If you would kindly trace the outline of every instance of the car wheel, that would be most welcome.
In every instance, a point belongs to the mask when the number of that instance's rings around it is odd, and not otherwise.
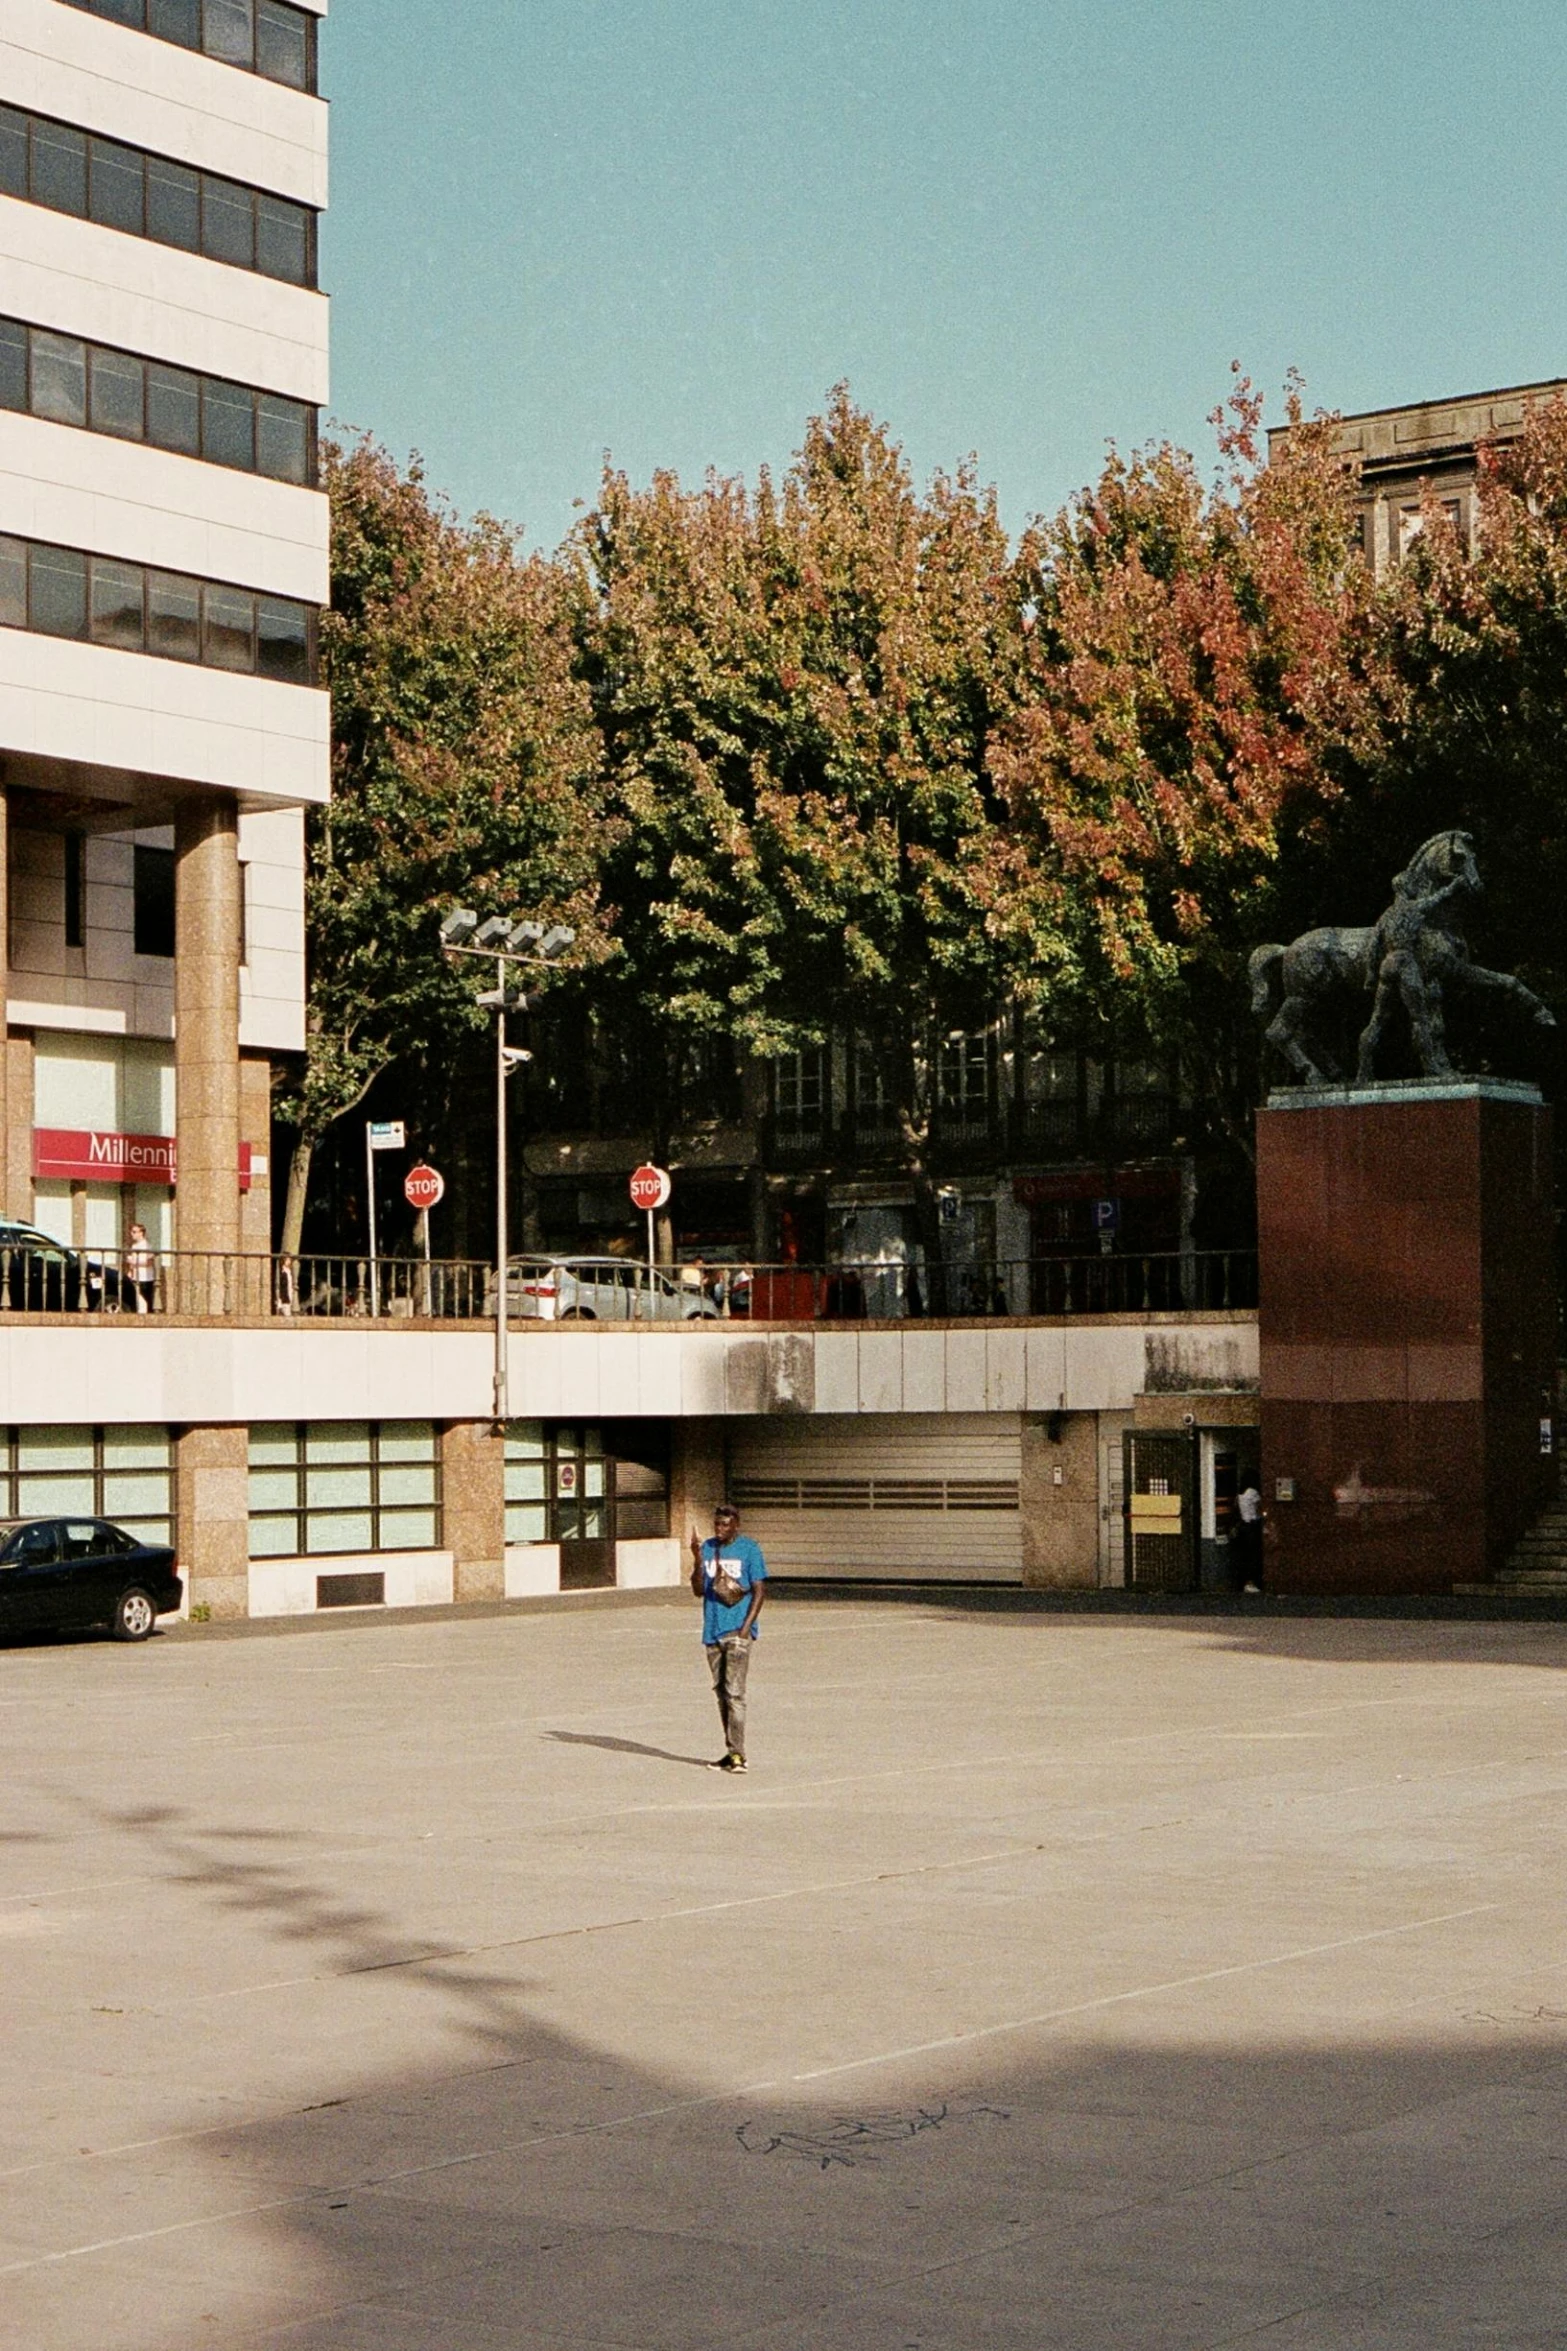
[[[145,1640],[154,1630],[157,1613],[153,1601],[141,1587],[131,1587],[120,1594],[115,1606],[111,1624],[112,1635],[117,1639],[134,1642]]]
[[[598,1318],[593,1310],[585,1308],[573,1307],[565,1310],[557,1319],[562,1320],[594,1320]]]

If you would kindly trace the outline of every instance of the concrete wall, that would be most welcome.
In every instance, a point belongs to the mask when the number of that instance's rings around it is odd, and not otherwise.
[[[651,1417],[691,1422],[762,1413],[1057,1412],[1125,1411],[1177,1348],[1233,1367],[1235,1386],[1256,1382],[1256,1316],[1236,1312],[1197,1317],[1110,1318],[1054,1324],[954,1327],[920,1324],[859,1332],[808,1328],[763,1334],[725,1325],[656,1325],[633,1331],[574,1324],[513,1332],[510,1351],[511,1406],[517,1418]],[[31,1315],[0,1324],[0,1418],[25,1425],[84,1420],[182,1423],[354,1417],[484,1420],[491,1403],[492,1340],[484,1330],[346,1320],[326,1327],[306,1320],[176,1327],[157,1318],[48,1321]]]

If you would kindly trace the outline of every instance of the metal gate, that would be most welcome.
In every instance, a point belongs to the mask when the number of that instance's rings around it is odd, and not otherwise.
[[[766,1416],[731,1423],[728,1451],[729,1488],[743,1515],[743,1530],[762,1543],[770,1573],[853,1578],[1020,1582],[1022,1574],[1021,1415],[987,1414],[826,1415],[795,1419]]]
[[[1196,1448],[1192,1434],[1128,1430],[1125,1439],[1125,1483],[1127,1518],[1127,1583],[1134,1588],[1189,1592],[1197,1585]]]

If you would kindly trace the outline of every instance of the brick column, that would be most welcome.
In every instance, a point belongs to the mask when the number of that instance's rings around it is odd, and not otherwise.
[[[441,1450],[444,1545],[454,1556],[454,1598],[459,1601],[503,1598],[504,1594],[505,1510],[504,1506],[504,1443],[488,1422],[450,1424],[442,1433]]]
[[[176,1440],[176,1501],[180,1574],[187,1580],[187,1598],[193,1608],[205,1606],[215,1620],[248,1616],[248,1429],[243,1426],[207,1426],[186,1428]]]
[[[212,794],[181,805],[176,821],[175,1079],[178,1168],[175,1207],[175,1244],[180,1251],[236,1251],[240,1244],[238,1149],[240,1139],[238,1018],[240,909],[236,808],[232,801]]]

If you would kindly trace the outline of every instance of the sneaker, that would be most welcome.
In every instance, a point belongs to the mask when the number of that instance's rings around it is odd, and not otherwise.
[[[1260,1587],[1255,1583],[1247,1582],[1243,1588],[1244,1592],[1249,1595],[1258,1595],[1260,1592]]]
[[[719,1768],[732,1773],[745,1773],[747,1766],[744,1757],[732,1751],[723,1758]]]

